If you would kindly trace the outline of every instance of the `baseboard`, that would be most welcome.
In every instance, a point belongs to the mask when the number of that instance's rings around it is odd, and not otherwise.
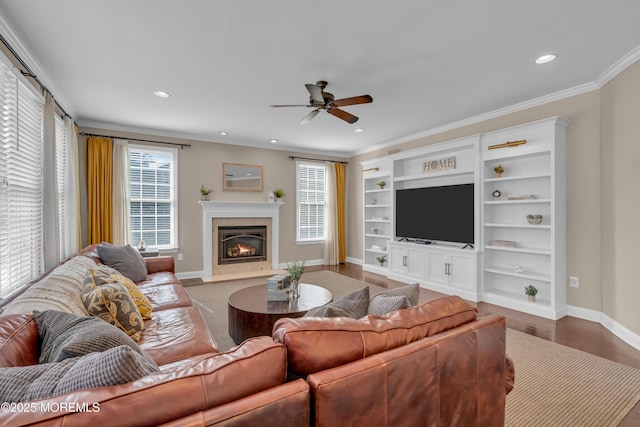
[[[202,277],[204,281],[204,271],[193,271],[191,272],[183,272],[177,273],[175,274],[178,279],[200,278]]]
[[[363,265],[363,261],[362,259],[358,259],[349,257],[347,257],[347,262],[350,263],[357,265]]]
[[[593,321],[599,323],[619,338],[636,349],[640,351],[640,336],[603,313],[598,311],[574,306],[568,306],[568,315],[586,320]]]

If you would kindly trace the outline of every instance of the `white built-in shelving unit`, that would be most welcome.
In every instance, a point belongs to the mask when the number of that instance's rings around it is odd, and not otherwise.
[[[391,172],[391,162],[387,160],[377,160],[362,163],[363,169],[370,169],[363,173],[364,226],[363,230],[364,240],[364,258],[363,269],[382,274],[386,274],[388,266],[388,261],[381,265],[376,259],[382,256],[388,257],[388,244],[393,237],[392,198],[393,183]],[[383,188],[377,185],[381,181],[387,182]]]
[[[406,283],[418,282],[423,287],[449,294],[455,294],[472,301],[484,301],[553,319],[566,315],[565,277],[566,273],[566,207],[565,196],[566,128],[569,122],[561,116],[531,123],[397,153],[362,163],[363,172],[364,228],[364,243],[363,268]],[[395,235],[395,190],[460,184],[475,183],[474,248],[446,242],[435,242],[429,245],[399,241]],[[424,163],[455,156],[455,168],[425,172]],[[539,291],[535,302],[528,301],[523,288],[533,284]],[[543,216],[541,224],[529,224],[527,214],[539,214]],[[526,139],[523,145],[499,148],[488,147]],[[501,177],[496,177],[492,169],[500,163],[506,170]],[[375,259],[383,254],[388,258],[388,263],[381,267]],[[388,182],[383,190],[375,184],[382,180]],[[500,191],[500,197],[493,197],[496,190]]]
[[[566,291],[565,287],[566,263],[566,217],[565,198],[566,128],[568,121],[559,117],[514,127],[482,135],[481,145],[483,192],[483,234],[484,256],[481,300],[549,318],[557,319],[566,315]],[[533,284],[538,290],[535,302],[529,302],[523,288]],[[488,147],[506,142],[526,140],[522,145],[492,149]],[[527,214],[541,214],[542,220],[541,224],[529,224]],[[496,177],[493,168],[501,164],[505,170],[501,177]],[[500,197],[494,197],[495,190],[500,192]]]

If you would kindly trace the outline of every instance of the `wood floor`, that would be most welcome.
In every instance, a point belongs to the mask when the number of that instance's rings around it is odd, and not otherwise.
[[[550,320],[497,306],[483,302],[476,304],[480,315],[495,314],[501,314],[505,316],[509,328],[570,347],[635,368],[640,370],[640,352],[627,344],[604,327],[598,323],[567,316],[557,321]],[[406,284],[391,280],[383,276],[365,271],[358,265],[348,263],[338,266],[329,266],[307,267],[307,271],[327,269],[371,284],[387,288],[392,288]],[[619,426],[640,426],[640,402],[627,416]],[[445,295],[421,288],[421,295],[431,300]]]

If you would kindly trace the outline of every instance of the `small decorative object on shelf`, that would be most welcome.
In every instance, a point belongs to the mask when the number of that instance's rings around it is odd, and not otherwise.
[[[494,190],[492,194],[493,199],[500,199],[502,195],[500,191],[498,190]]]
[[[372,198],[371,201],[371,205],[376,205],[377,203],[377,198]]]
[[[383,180],[375,184],[378,185],[380,189],[384,189],[384,188],[386,185],[387,184],[386,181]]]
[[[305,267],[304,261],[294,261],[287,266],[288,271],[291,277],[291,283],[290,296],[295,299],[299,297],[299,281],[304,271]]]
[[[511,248],[515,247],[516,245],[514,241],[500,240],[492,240],[491,242],[491,246],[495,246]]]
[[[384,255],[376,257],[376,261],[381,265],[379,266],[384,266],[384,265],[387,260],[386,256]]]
[[[377,234],[379,233],[379,229],[374,227],[375,228],[371,228],[371,234]]]
[[[534,199],[534,195],[530,194],[514,194],[508,196],[508,200],[530,200]]]
[[[499,178],[500,177],[501,177],[504,170],[503,166],[500,164],[495,167],[494,168],[495,176]]]
[[[273,191],[270,191],[268,195],[268,202],[275,202],[275,196]]]
[[[527,268],[523,266],[517,265],[515,267],[515,272],[520,274],[524,274],[522,273],[526,272]]]
[[[528,223],[534,225],[538,225],[542,222],[543,216],[539,214],[528,214],[526,218],[527,218]]]
[[[141,252],[146,250],[146,241],[141,239],[138,243],[138,250],[141,251]]]
[[[285,195],[284,190],[280,189],[279,189],[272,190],[277,202],[282,202],[283,198]]]
[[[208,189],[203,185],[201,185],[200,192],[201,196],[201,200],[206,201],[210,200],[209,199],[209,194],[213,191],[212,189]]]
[[[535,286],[531,285],[529,285],[525,287],[525,293],[528,297],[528,300],[532,302],[535,302],[535,297],[538,292],[538,290]]]

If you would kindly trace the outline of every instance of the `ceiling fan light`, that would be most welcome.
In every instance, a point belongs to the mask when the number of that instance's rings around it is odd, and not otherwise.
[[[278,140],[276,139],[269,139],[269,142],[274,144],[278,142]]]
[[[359,133],[363,132],[366,130],[362,128],[358,128],[354,130],[354,132]]]
[[[539,57],[534,61],[537,64],[543,64],[548,63],[556,59],[558,55],[554,54],[547,54]]]
[[[168,92],[164,91],[155,91],[154,94],[155,95],[158,97],[163,98],[168,98],[171,96]]]
[[[219,134],[223,136],[229,135],[229,132],[224,131],[220,131]]]

